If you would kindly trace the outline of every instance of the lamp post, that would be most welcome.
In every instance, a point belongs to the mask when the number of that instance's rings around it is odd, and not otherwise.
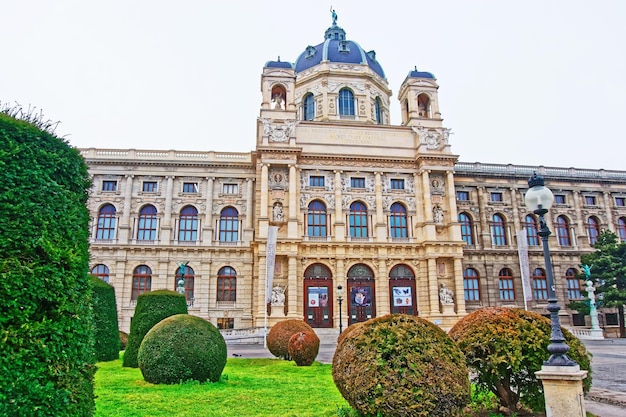
[[[342,285],[338,285],[337,290],[337,295],[339,307],[339,333],[341,334],[343,329],[342,318],[342,306],[344,290]]]
[[[560,309],[556,295],[553,272],[548,243],[548,238],[551,233],[545,221],[544,216],[550,209],[554,201],[554,195],[544,184],[544,178],[540,176],[535,172],[532,177],[528,180],[529,189],[525,195],[525,201],[526,207],[539,217],[540,229],[537,234],[541,237],[545,263],[548,288],[548,304],[547,309],[550,313],[551,323],[551,335],[548,350],[551,355],[544,365],[553,366],[574,366],[578,364],[566,355],[569,348],[565,341],[561,328],[558,313]]]

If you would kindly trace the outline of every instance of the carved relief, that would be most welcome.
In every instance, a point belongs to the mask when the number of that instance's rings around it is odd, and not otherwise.
[[[439,150],[448,144],[448,139],[451,132],[449,128],[439,128],[429,129],[422,126],[412,126],[412,130],[417,134],[420,140],[420,143],[426,145],[426,148],[430,150]]]
[[[299,122],[296,120],[287,120],[282,123],[274,122],[269,118],[260,118],[259,116],[258,120],[262,122],[263,126],[263,136],[268,137],[269,142],[288,142],[289,138],[294,136],[295,129],[296,126]]]
[[[445,195],[445,186],[444,177],[441,175],[435,174],[430,176],[430,187],[431,195]]]
[[[284,169],[272,169],[269,174],[269,189],[273,190],[277,189],[284,190],[288,188],[288,170]]]

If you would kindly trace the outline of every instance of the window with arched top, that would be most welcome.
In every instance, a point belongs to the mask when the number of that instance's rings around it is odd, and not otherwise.
[[[381,97],[376,97],[374,104],[374,112],[375,120],[376,124],[383,124],[383,123],[382,102],[380,98]]]
[[[178,241],[188,241],[193,242],[197,240],[198,234],[198,212],[196,208],[192,206],[186,206],[181,210],[179,220],[179,230]]]
[[[598,219],[592,216],[593,217],[589,217],[587,223],[586,227],[590,245],[594,245],[597,241],[600,233],[600,228]]]
[[[461,212],[458,216],[459,221],[461,229],[461,236],[468,246],[474,246],[473,223],[471,218],[466,212]]]
[[[195,274],[194,269],[188,266],[184,266],[184,271],[181,275],[181,268],[177,266],[175,273],[175,286],[174,290],[179,291],[180,284],[181,278],[183,281],[182,286],[184,290],[187,302],[193,302],[194,298],[194,288]]]
[[[147,205],[142,207],[139,214],[138,223],[137,240],[144,240],[151,241],[156,239],[157,231],[157,209],[152,205]]]
[[[513,276],[512,271],[508,268],[502,268],[499,273],[499,288],[500,300],[505,301],[515,301],[515,292]]]
[[[338,99],[339,101],[338,105],[339,109],[339,114],[342,116],[355,116],[355,101],[353,92],[346,88],[344,88],[339,91],[339,95]]]
[[[359,202],[355,202],[350,205],[349,220],[349,229],[350,237],[357,238],[368,238],[368,229],[367,208],[363,203]]]
[[[307,222],[307,232],[308,236],[313,237],[327,237],[327,216],[326,205],[322,202],[318,200],[314,200],[308,205]]]
[[[104,282],[109,283],[109,269],[106,265],[102,264],[96,264],[91,270],[91,274],[103,280]]]
[[[397,203],[393,203],[390,208],[389,223],[390,229],[390,233],[392,238],[408,238],[407,215],[407,211],[404,205]]]
[[[219,225],[220,225],[219,236],[219,242],[238,242],[238,234],[239,222],[238,211],[233,207],[226,207],[221,211]]]
[[[315,115],[315,103],[314,96],[312,93],[308,93],[304,96],[303,103],[303,115],[304,120],[310,121],[314,119]]]
[[[566,272],[565,276],[566,280],[566,284],[568,300],[578,300],[583,298],[581,292],[581,280],[577,278],[577,271],[573,268],[569,268]]]
[[[232,302],[236,301],[236,289],[237,291],[236,282],[237,276],[236,271],[231,267],[227,266],[222,268],[218,271],[217,286],[217,302]]]
[[[138,295],[151,291],[151,277],[152,273],[151,268],[145,265],[139,265],[134,269],[133,273],[133,277],[131,295],[131,300],[137,300]]]
[[[556,233],[559,246],[572,246],[572,242],[571,238],[569,220],[564,216],[562,215],[557,217],[556,222]]]
[[[503,216],[499,214],[494,214],[492,217],[491,228],[492,244],[495,246],[505,246],[509,243],[507,241],[506,230],[506,224]]]
[[[532,279],[533,299],[538,300],[548,300],[548,290],[546,272],[541,268],[536,268],[533,272]]]
[[[622,242],[626,242],[626,218],[621,216],[618,220],[617,225],[617,233]]]
[[[523,223],[523,227],[526,233],[527,241],[529,246],[539,246],[538,226],[539,228],[537,219],[534,215],[528,214],[525,218]]]
[[[430,118],[430,99],[428,95],[423,93],[418,95],[417,101],[418,107],[418,116],[422,118]]]
[[[95,238],[99,240],[107,240],[115,238],[116,220],[116,211],[115,207],[111,204],[106,204],[100,208],[97,221],[96,234]]]
[[[480,301],[480,294],[479,279],[478,272],[473,268],[466,268],[463,273],[464,297],[465,301]]]

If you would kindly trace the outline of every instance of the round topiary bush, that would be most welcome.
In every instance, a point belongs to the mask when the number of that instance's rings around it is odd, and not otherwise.
[[[288,348],[290,338],[295,334],[301,332],[314,332],[312,328],[307,323],[302,320],[293,319],[289,319],[277,323],[269,330],[266,341],[268,349],[275,357],[284,359],[291,360]]]
[[[179,314],[164,319],[152,328],[145,336],[138,353],[138,364],[144,378],[147,382],[158,384],[173,384],[191,380],[202,382],[209,381],[214,382],[218,381],[226,364],[227,356],[227,349],[225,341],[218,329],[209,322],[199,317],[185,314]]]
[[[474,382],[498,396],[501,405],[515,412],[522,406],[537,411],[542,411],[545,407],[542,383],[535,377],[535,372],[540,370],[543,364],[549,357],[548,346],[551,333],[551,321],[539,314],[522,310],[499,307],[488,307],[473,312],[456,323],[449,333],[465,354],[467,366],[475,373]],[[566,342],[571,347],[567,355],[579,364],[581,369],[590,371],[587,378],[583,380],[584,391],[588,392],[591,382],[590,356],[581,342],[566,330],[562,329]]]
[[[288,345],[288,353],[298,366],[310,366],[315,360],[319,352],[320,340],[314,332],[304,331],[294,334],[290,339]]]
[[[188,310],[185,296],[175,291],[162,289],[140,294],[137,298],[137,302],[133,318],[131,319],[130,332],[123,358],[123,367],[138,367],[138,362],[137,355],[141,344],[144,337],[151,328],[165,318],[178,314],[187,314]]]
[[[94,318],[94,337],[97,342],[95,345],[95,352],[97,361],[109,361],[118,359],[120,354],[120,342],[116,301],[114,287],[95,276],[91,275],[91,281],[93,289],[92,303]]]
[[[468,372],[463,355],[452,339],[440,328],[422,318],[401,314],[392,314],[370,320],[348,328],[339,340],[333,359],[332,373],[335,384],[343,396],[352,407],[363,415],[406,416],[451,416],[470,402],[470,386]]]

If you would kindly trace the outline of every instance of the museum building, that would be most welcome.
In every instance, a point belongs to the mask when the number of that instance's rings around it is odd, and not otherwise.
[[[138,294],[157,289],[181,290],[186,295],[190,314],[203,317],[222,329],[249,331],[289,318],[303,319],[315,328],[335,329],[389,313],[417,314],[447,329],[465,314],[483,306],[516,306],[546,314],[548,291],[543,254],[537,232],[538,218],[526,209],[523,197],[534,171],[543,176],[555,195],[555,203],[545,218],[552,232],[550,243],[557,295],[560,305],[586,297],[578,277],[581,253],[588,252],[601,230],[610,229],[626,241],[626,172],[616,171],[460,162],[451,149],[450,132],[443,124],[436,79],[432,73],[411,69],[397,91],[401,109],[401,125],[392,125],[389,111],[392,92],[377,56],[349,39],[334,17],[321,42],[305,48],[295,62],[268,61],[261,71],[261,98],[254,151],[244,153],[230,152],[80,148],[94,182],[88,205],[91,215],[91,272],[115,286],[121,331],[128,331]],[[517,244],[519,230],[527,237],[531,294],[524,295]],[[565,309],[561,310],[563,324],[584,325],[584,318]],[[601,315],[602,325],[617,325],[617,315],[611,310]],[[268,251],[268,229],[277,226],[276,246]],[[268,303],[266,287],[269,276],[275,297]],[[267,271],[268,255],[273,257],[273,271]]]

